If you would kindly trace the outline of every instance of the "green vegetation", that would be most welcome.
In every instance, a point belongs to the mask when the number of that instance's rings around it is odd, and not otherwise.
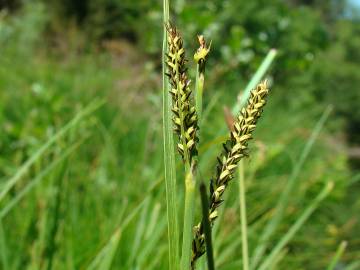
[[[169,269],[169,250],[173,252],[170,256],[170,269],[178,269],[181,254],[185,173],[180,155],[174,155],[170,100],[165,99],[164,122],[171,132],[163,133],[162,112],[168,85],[164,77],[164,90],[161,84],[161,45],[164,19],[161,1],[150,0],[128,1],[101,0],[89,1],[18,1],[0,2],[0,269]],[[187,51],[195,51],[198,46],[197,34],[203,34],[207,41],[213,41],[206,65],[206,79],[201,100],[202,108],[200,127],[199,168],[198,178],[208,186],[222,142],[226,140],[225,122],[231,122],[231,109],[223,109],[244,106],[248,92],[263,76],[269,79],[271,96],[250,145],[250,159],[243,159],[241,182],[231,181],[224,196],[224,203],[212,230],[212,239],[215,270],[247,269],[358,269],[360,254],[359,158],[356,153],[359,142],[359,50],[359,22],[344,15],[345,1],[256,1],[187,1],[175,0],[170,3],[171,17],[184,35],[184,45]],[[193,85],[201,88],[200,70],[194,61],[188,61],[189,77],[199,79]],[[200,221],[202,216],[199,192],[194,202],[194,221]],[[201,256],[196,269],[207,269],[206,256]],[[239,195],[246,193],[246,207]],[[164,161],[168,163],[168,169],[164,174]]]

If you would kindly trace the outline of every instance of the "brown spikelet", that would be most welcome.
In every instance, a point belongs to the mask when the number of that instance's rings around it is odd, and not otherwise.
[[[225,105],[223,109],[224,113],[225,121],[227,126],[230,131],[234,131],[234,128],[235,118],[232,114],[230,109],[226,106]]]
[[[187,76],[186,71],[187,71],[186,66],[185,52],[182,38],[176,28],[170,24],[167,24],[168,38],[168,50],[166,62],[168,69],[168,76],[170,80],[171,88],[170,92],[172,97],[172,110],[174,115],[173,120],[175,133],[179,136],[179,140],[177,148],[183,159],[191,165],[192,158],[197,155],[196,142],[197,144],[197,115],[193,100],[192,93],[190,86],[190,81]]]
[[[245,109],[244,107],[233,124],[230,134],[230,138],[223,145],[224,151],[218,158],[218,162],[215,175],[210,184],[210,194],[209,217],[210,223],[213,224],[218,215],[217,209],[223,201],[222,196],[229,182],[233,177],[239,161],[244,157],[247,156],[248,147],[248,143],[252,138],[252,134],[266,102],[266,98],[268,94],[268,90],[266,80],[257,86],[252,92]],[[191,261],[192,269],[194,269],[196,260],[205,253],[205,240],[203,230],[203,224],[201,223],[194,227],[194,237],[192,247],[192,259]]]
[[[198,40],[200,45],[196,52],[195,51],[194,58],[195,62],[202,64],[205,64],[206,59],[208,54],[209,54],[211,46],[211,41],[209,46],[208,44],[207,46],[205,39],[203,35],[198,35]]]

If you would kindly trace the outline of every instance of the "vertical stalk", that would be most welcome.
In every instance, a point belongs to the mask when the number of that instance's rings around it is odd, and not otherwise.
[[[258,69],[256,71],[247,85],[242,94],[240,101],[235,104],[232,109],[232,113],[235,114],[242,109],[245,105],[250,95],[251,90],[259,83],[275,58],[277,53],[277,49],[271,49],[268,53]]]
[[[247,227],[246,203],[245,192],[244,161],[240,159],[239,170],[239,189],[240,209],[241,227],[242,249],[242,254],[243,270],[249,270],[249,261],[248,248]]]
[[[199,127],[201,125],[202,107],[202,101],[204,85],[204,73],[205,72],[201,71],[200,63],[198,63],[197,68],[196,74],[195,91],[195,95],[196,109],[198,117],[198,123]]]
[[[185,183],[185,200],[184,217],[183,240],[182,248],[181,269],[187,270],[191,268],[192,232],[194,213],[194,207],[196,183],[196,179],[197,175],[196,168],[198,160],[191,161],[188,157],[190,156],[190,152],[186,147],[186,142],[184,145],[184,152],[185,172],[186,176]],[[204,84],[205,61],[209,50],[206,45],[205,40],[203,36],[198,36],[199,40],[200,46],[194,56],[194,59],[197,63],[197,68],[195,88],[195,108],[199,126],[201,122],[202,104],[202,99]],[[185,134],[183,129],[181,129],[182,134],[181,138],[185,138]]]
[[[205,67],[207,56],[210,50],[210,46],[207,46],[204,36],[200,35],[198,38],[200,46],[197,50],[194,55],[194,59],[197,64],[196,80],[195,85],[195,97],[196,109],[198,117],[198,124],[200,127],[202,116],[202,102],[204,86],[204,81]]]
[[[345,250],[347,246],[347,241],[342,241],[339,246],[336,252],[327,269],[328,270],[332,270],[336,269],[336,267],[338,263],[339,262],[341,257],[345,251]]]
[[[183,235],[182,249],[181,266],[181,270],[186,270],[190,269],[191,255],[192,234],[192,230],[194,215],[195,188],[196,184],[195,179],[195,175],[192,169],[186,172],[185,183],[185,199],[184,212]]]
[[[203,221],[205,238],[206,250],[207,257],[208,267],[209,270],[215,270],[215,266],[214,262],[213,253],[212,240],[211,227],[209,219],[209,205],[208,196],[206,191],[206,187],[204,183],[201,183],[200,187],[200,191],[202,206]]]
[[[169,0],[163,0],[163,34],[162,61],[163,65],[162,69],[163,83],[163,126],[164,148],[164,166],[165,174],[166,196],[167,211],[168,231],[169,255],[169,270],[178,270],[179,264],[179,236],[177,219],[178,215],[177,210],[176,172],[175,161],[174,144],[171,120],[171,100],[169,97],[169,92],[167,80],[165,75],[166,69],[165,63],[167,48],[167,33],[165,25],[169,22]]]

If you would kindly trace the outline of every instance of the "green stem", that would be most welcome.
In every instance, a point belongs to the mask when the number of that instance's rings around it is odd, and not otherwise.
[[[191,255],[192,234],[192,230],[194,215],[195,188],[195,183],[194,174],[192,170],[191,170],[186,173],[185,182],[185,202],[184,213],[183,236],[182,250],[181,265],[181,270],[185,270],[190,269]]]
[[[346,241],[342,241],[339,246],[335,254],[335,255],[331,261],[329,266],[328,266],[327,270],[334,270],[336,267],[341,257],[345,251],[347,244],[347,242]]]
[[[208,196],[206,191],[206,187],[204,183],[201,183],[200,187],[200,191],[202,206],[203,221],[205,240],[207,257],[208,267],[209,270],[215,270],[214,258],[213,255],[212,236],[211,227],[209,219],[209,205]]]
[[[163,68],[162,72],[163,80],[163,126],[164,148],[164,165],[165,175],[166,197],[167,210],[168,232],[169,254],[169,270],[177,270],[179,266],[179,235],[177,217],[178,219],[177,206],[176,174],[174,144],[171,117],[171,100],[169,96],[168,82],[165,75],[166,69],[165,60],[167,49],[167,33],[165,25],[169,22],[169,0],[163,0],[163,39],[162,58]]]
[[[204,68],[201,67],[202,64],[199,63],[197,66],[196,78],[195,87],[195,97],[196,109],[198,117],[198,123],[199,127],[201,125],[202,111],[202,106],[203,108],[202,102],[204,86]]]
[[[241,94],[242,94],[240,101],[235,104],[232,109],[233,114],[237,114],[245,105],[250,95],[251,90],[254,89],[263,77],[268,69],[275,58],[277,51],[276,49],[271,49],[251,79],[244,90]]]
[[[247,227],[246,206],[245,192],[244,169],[244,162],[242,159],[239,164],[239,191],[240,207],[241,227],[242,249],[242,254],[243,270],[249,270],[249,261],[248,248]]]

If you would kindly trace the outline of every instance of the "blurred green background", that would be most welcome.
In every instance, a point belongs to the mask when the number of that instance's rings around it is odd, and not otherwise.
[[[163,182],[161,53],[162,41],[162,0],[0,0],[0,269],[168,269],[165,191]],[[296,177],[296,185],[281,224],[271,239],[268,253],[328,181],[334,181],[334,189],[282,252],[274,269],[327,269],[341,241],[347,241],[347,247],[335,269],[360,269],[360,19],[357,1],[333,0],[326,1],[316,0],[224,0],[202,1],[172,0],[171,16],[184,37],[190,73],[193,79],[196,69],[191,57],[197,46],[196,35],[202,33],[212,44],[206,74],[204,101],[204,118],[200,155],[208,152],[211,162],[204,164],[202,174],[205,180],[212,175],[216,154],[224,137],[218,137],[218,130],[225,127],[223,108],[233,106],[238,96],[271,48],[277,48],[278,55],[267,74],[271,87],[269,101],[251,147],[250,158],[245,162],[246,170],[250,254],[258,244],[259,235],[271,215],[284,186],[294,171],[316,124],[326,107],[333,106],[332,112]],[[234,182],[230,187],[218,226],[215,230],[215,259],[219,269],[241,269],[241,245],[237,188]],[[179,180],[179,194],[184,188]]]

